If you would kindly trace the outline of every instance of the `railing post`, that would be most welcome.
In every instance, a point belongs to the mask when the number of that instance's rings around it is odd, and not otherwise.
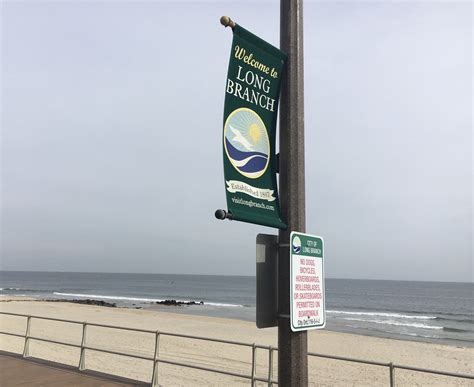
[[[256,364],[256,345],[254,342],[252,345],[252,360],[251,379],[251,386],[253,387],[255,386],[255,382]]]
[[[269,360],[268,379],[268,386],[271,387],[272,387],[273,383],[272,384],[273,372],[273,349],[271,345],[269,348]]]
[[[395,368],[392,362],[389,363],[390,377],[390,387],[395,387]]]
[[[154,387],[159,385],[158,382],[159,366],[158,362],[159,354],[159,346],[160,332],[156,330],[155,337],[155,341],[154,360],[153,365],[152,382],[152,386]]]
[[[82,371],[86,369],[85,360],[86,341],[87,323],[83,321],[82,326],[82,334],[81,347],[80,358],[78,368],[81,372]]]
[[[30,339],[29,338],[30,334],[31,320],[31,316],[27,316],[27,323],[25,333],[25,338],[23,354],[23,358],[25,358],[29,356],[29,343]]]

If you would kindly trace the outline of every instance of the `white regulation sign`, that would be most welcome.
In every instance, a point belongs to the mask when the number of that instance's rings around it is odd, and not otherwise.
[[[323,239],[320,237],[296,232],[292,232],[290,238],[291,245],[290,254],[290,285],[291,305],[290,322],[292,331],[296,331],[314,329],[323,329],[326,321],[325,310],[324,271],[324,247]]]

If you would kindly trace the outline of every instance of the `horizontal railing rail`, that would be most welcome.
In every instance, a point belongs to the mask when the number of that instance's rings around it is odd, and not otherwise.
[[[273,379],[273,357],[278,348],[252,343],[182,334],[119,326],[48,317],[29,315],[0,311],[0,315],[4,315],[27,318],[25,334],[1,331],[0,334],[24,338],[23,358],[29,357],[29,344],[31,340],[79,348],[81,352],[78,367],[79,371],[86,371],[86,350],[139,359],[153,362],[152,378],[150,382],[151,386],[157,386],[159,377],[158,367],[160,363],[211,372],[235,377],[250,380],[253,387],[257,381],[267,383],[268,386],[277,385],[278,381]],[[161,357],[159,353],[159,341],[162,336],[173,337],[247,347],[252,349],[251,373],[247,374],[208,367],[201,365],[185,363]],[[154,355],[150,356],[121,352],[87,345],[86,334],[88,327],[95,327],[151,334],[155,336]],[[76,344],[69,342],[54,340],[31,335],[31,325],[33,319],[81,325],[82,327],[81,344]],[[391,387],[395,387],[395,373],[396,369],[474,380],[474,375],[450,372],[395,364],[340,356],[309,352],[307,356],[364,364],[389,368],[389,379]],[[256,376],[256,361],[258,349],[268,351],[268,370],[267,377]]]

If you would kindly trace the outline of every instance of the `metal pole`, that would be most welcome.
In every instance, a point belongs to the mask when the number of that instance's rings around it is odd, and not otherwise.
[[[29,340],[31,325],[31,316],[27,316],[27,322],[25,334],[25,340],[24,344],[23,357],[25,358],[29,356],[29,344],[30,338]]]
[[[155,337],[155,346],[154,357],[153,368],[151,385],[154,386],[159,386],[158,377],[159,379],[159,366],[158,362],[159,354],[159,350],[160,332],[156,330]]]
[[[253,343],[252,348],[252,360],[251,379],[251,386],[253,387],[255,386],[255,382],[256,364],[256,345],[257,344]]]
[[[394,367],[393,363],[389,363],[390,377],[390,387],[394,387],[395,385],[395,376]]]
[[[273,349],[271,345],[269,348],[269,359],[268,378],[268,387],[272,387],[273,383],[272,384],[273,372]]]
[[[288,225],[288,229],[279,231],[279,311],[278,334],[279,349],[278,354],[278,378],[279,386],[308,386],[307,335],[306,331],[296,332],[291,331],[288,317],[290,312],[290,282],[289,253],[290,231],[305,232],[304,126],[303,54],[303,0],[280,0],[280,48],[288,54],[287,66],[282,83],[280,117],[280,148],[279,185],[282,214]]]
[[[82,335],[81,346],[79,363],[78,367],[79,371],[82,371],[86,369],[85,358],[85,354],[86,348],[85,350],[86,343],[87,323],[88,322],[83,322],[82,325]]]

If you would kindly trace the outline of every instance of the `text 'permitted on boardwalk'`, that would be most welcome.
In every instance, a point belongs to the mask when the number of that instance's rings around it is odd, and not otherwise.
[[[291,306],[290,320],[291,328],[294,331],[324,328],[325,324],[324,264],[324,255],[323,238],[296,232],[292,232],[290,238],[291,242],[290,259],[290,268],[291,272],[290,276]]]

